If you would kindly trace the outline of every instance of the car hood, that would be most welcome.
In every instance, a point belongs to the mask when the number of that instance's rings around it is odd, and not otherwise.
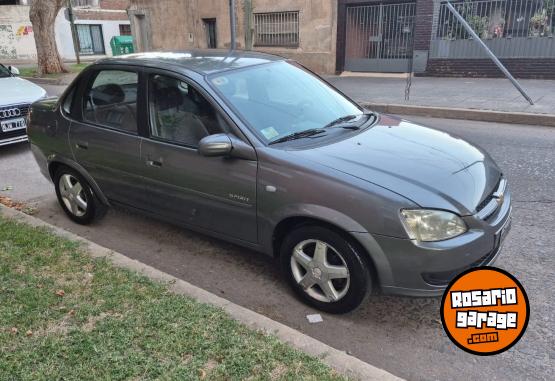
[[[0,106],[8,105],[12,105],[24,103],[32,103],[46,95],[46,91],[42,88],[24,79],[17,77],[9,77],[5,78],[0,78]]]
[[[376,125],[350,138],[334,143],[314,148],[294,151],[295,155],[367,181],[395,192],[423,207],[453,210],[463,215],[474,214],[477,206],[496,186],[501,175],[500,170],[487,153],[465,141],[447,133],[422,126],[383,114]]]

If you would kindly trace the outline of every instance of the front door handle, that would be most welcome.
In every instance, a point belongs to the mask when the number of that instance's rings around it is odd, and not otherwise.
[[[147,160],[146,163],[147,165],[151,167],[155,167],[157,168],[162,167],[162,163],[161,159],[160,161],[151,160]]]
[[[88,149],[88,143],[86,142],[79,142],[75,144],[76,148],[86,150]]]

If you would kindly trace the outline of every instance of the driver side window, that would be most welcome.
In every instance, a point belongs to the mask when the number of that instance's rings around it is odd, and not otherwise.
[[[150,76],[149,85],[149,106],[151,123],[150,132],[152,137],[197,149],[200,140],[206,136],[222,132],[226,128],[222,128],[225,124],[219,115],[209,102],[196,90],[188,84],[178,79],[167,76],[155,74]]]

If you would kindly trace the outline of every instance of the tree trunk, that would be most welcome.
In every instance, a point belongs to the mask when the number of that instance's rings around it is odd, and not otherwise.
[[[40,77],[45,74],[56,73],[63,73],[68,72],[59,54],[56,43],[55,36],[55,19],[65,1],[66,0],[35,0],[31,3],[29,16],[32,23],[37,53],[38,63],[37,73]]]

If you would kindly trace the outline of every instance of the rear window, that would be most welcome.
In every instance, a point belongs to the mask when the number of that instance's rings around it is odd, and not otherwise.
[[[97,73],[89,84],[84,96],[83,103],[83,119],[88,122],[113,129],[131,133],[137,133],[137,104],[138,82],[138,74],[132,71],[112,70],[102,70]]]

